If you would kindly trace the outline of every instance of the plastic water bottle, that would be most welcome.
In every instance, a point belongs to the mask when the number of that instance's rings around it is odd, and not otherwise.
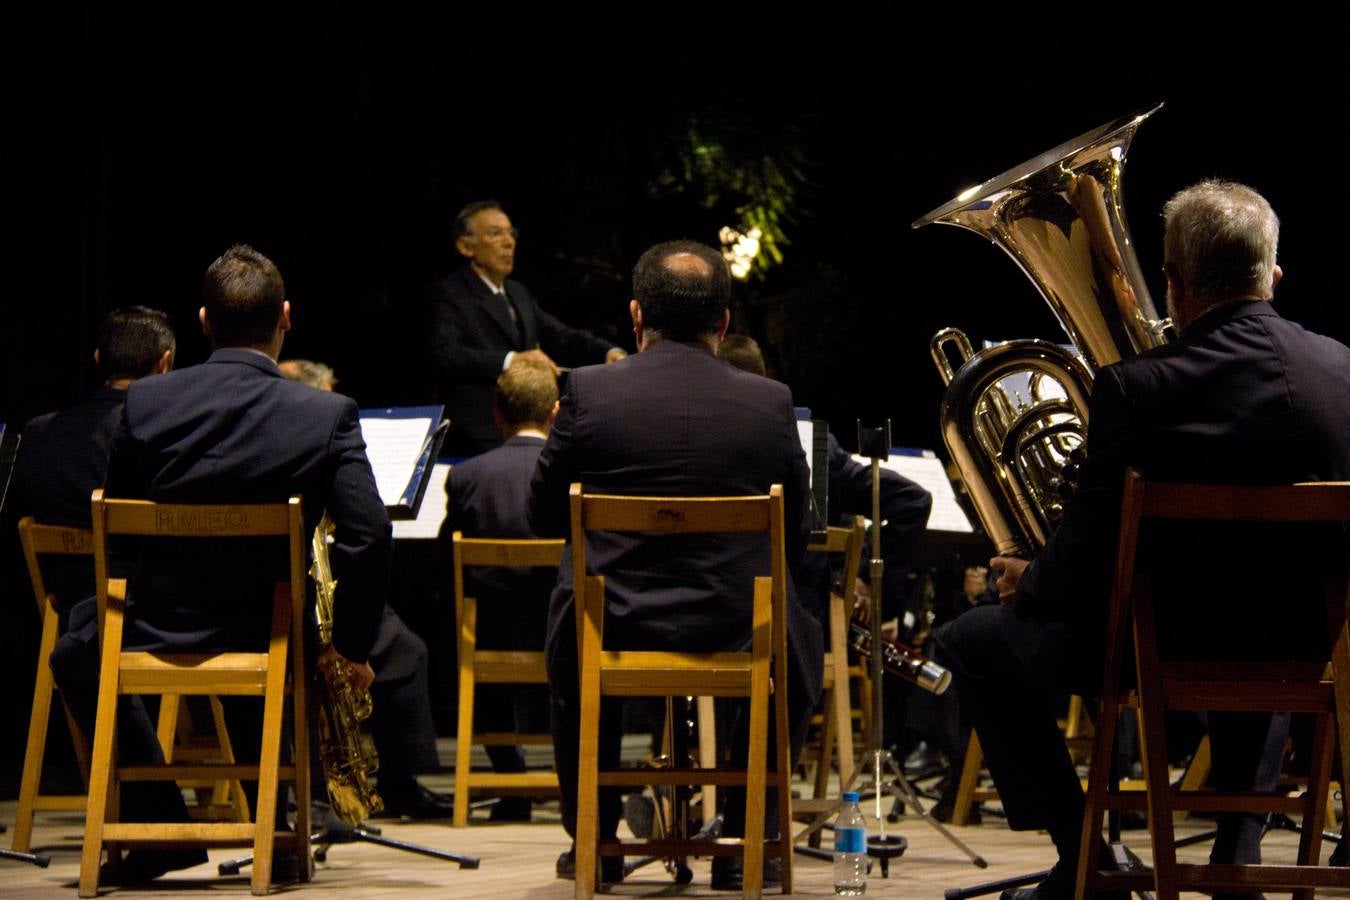
[[[855,792],[845,792],[842,796],[842,804],[834,824],[834,884],[835,894],[841,896],[859,896],[865,894],[867,879],[866,829],[859,805],[859,795]]]

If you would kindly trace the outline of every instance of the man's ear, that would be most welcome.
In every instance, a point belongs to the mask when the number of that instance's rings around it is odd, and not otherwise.
[[[100,355],[97,347],[93,352],[93,357],[95,364],[96,371],[99,367]]]
[[[291,328],[290,314],[291,310],[290,304],[288,300],[284,300],[283,303],[280,316],[278,323],[278,327],[281,332],[288,332]]]
[[[550,429],[555,421],[560,409],[560,401],[555,401],[548,415],[547,422]]]
[[[459,235],[455,241],[455,248],[460,255],[471,259],[473,258],[473,250],[468,235]]]
[[[635,329],[642,329],[642,312],[639,303],[635,298],[630,301],[630,315]]]
[[[1272,295],[1282,278],[1283,274],[1281,266],[1277,265],[1273,265],[1271,284],[1270,288]]]
[[[717,335],[719,341],[724,339],[729,328],[730,320],[730,313],[729,309],[724,309],[722,315]]]
[[[156,362],[152,370],[152,374],[163,374],[171,371],[174,351],[170,349],[165,351]]]
[[[205,306],[199,307],[199,320],[201,324],[203,334],[208,338],[213,334],[209,323]]]
[[[1185,284],[1179,269],[1174,263],[1166,262],[1163,267],[1164,274],[1166,278],[1169,291],[1176,301],[1183,296],[1185,288]]]

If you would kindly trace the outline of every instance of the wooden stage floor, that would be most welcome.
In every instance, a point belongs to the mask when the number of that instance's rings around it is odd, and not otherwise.
[[[537,808],[532,824],[496,825],[483,821],[466,829],[454,829],[446,822],[400,822],[377,820],[386,836],[481,858],[477,870],[461,869],[451,863],[370,845],[343,845],[334,847],[309,886],[289,886],[279,893],[352,898],[388,898],[413,896],[471,898],[533,898],[561,900],[572,896],[572,883],[555,879],[555,859],[568,845],[558,821],[556,803]],[[876,868],[867,888],[868,897],[941,898],[944,890],[1043,869],[1053,863],[1054,853],[1044,833],[1013,833],[995,816],[986,815],[984,825],[956,829],[955,833],[990,864],[981,870],[923,820],[908,817],[887,830],[905,836],[910,845],[906,854],[891,865],[890,878],[882,881]],[[48,870],[10,861],[0,862],[0,898],[75,896],[82,817],[71,813],[40,813],[34,844],[52,854]],[[216,862],[239,855],[236,851],[212,850],[210,864],[167,876],[152,887],[108,890],[107,894],[163,898],[248,897],[247,876],[223,877],[216,875]],[[728,897],[708,887],[709,861],[696,860],[693,884],[679,886],[657,865],[642,868],[610,893],[625,897]],[[798,856],[795,865],[795,897],[833,897],[831,864]],[[1266,861],[1292,861],[1297,836],[1289,833],[1270,833],[1265,842]],[[1145,858],[1149,857],[1145,832],[1126,832],[1126,841]],[[0,803],[0,822],[13,823],[15,803]],[[450,789],[448,777],[433,777],[427,780],[439,789]],[[1202,824],[1179,824],[1181,836],[1202,830]],[[1183,857],[1201,858],[1207,850],[1183,850]],[[1323,896],[1350,896],[1350,892],[1325,892]],[[7,847],[9,834],[0,836]]]

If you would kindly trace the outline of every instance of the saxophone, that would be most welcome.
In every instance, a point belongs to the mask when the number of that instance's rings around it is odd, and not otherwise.
[[[355,824],[383,809],[383,801],[370,783],[370,775],[378,769],[378,755],[358,724],[372,713],[372,700],[368,691],[357,691],[350,683],[341,663],[334,660],[326,664],[320,662],[316,676],[316,691],[320,701],[318,713],[319,753],[324,771],[327,791],[333,811],[344,823]],[[332,639],[334,590],[336,586],[329,559],[328,540],[335,527],[326,513],[316,528],[312,543],[313,562],[309,573],[316,586],[316,614],[320,646],[328,645]]]

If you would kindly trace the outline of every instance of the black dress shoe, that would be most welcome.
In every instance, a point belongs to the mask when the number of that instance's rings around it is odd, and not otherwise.
[[[532,802],[529,797],[502,797],[494,805],[490,813],[490,821],[497,822],[531,822]]]
[[[380,791],[384,804],[384,810],[376,816],[381,817],[420,819],[429,819],[450,818],[453,813],[453,800],[449,797],[429,790],[414,780],[410,786],[391,789],[381,786]]]
[[[602,884],[617,884],[623,881],[624,875],[624,865],[622,857],[612,856],[601,856],[600,861],[600,872]],[[575,881],[576,864],[575,846],[559,856],[555,866],[556,878]]]
[[[105,863],[99,868],[99,886],[127,886],[141,884],[151,881],[169,872],[195,867],[208,861],[206,850],[197,848],[166,850],[136,849],[131,851],[117,864]]]
[[[712,864],[711,886],[714,890],[739,891],[743,890],[743,857],[714,857]],[[777,857],[765,856],[763,863],[763,887],[780,886],[782,882],[782,861]]]

